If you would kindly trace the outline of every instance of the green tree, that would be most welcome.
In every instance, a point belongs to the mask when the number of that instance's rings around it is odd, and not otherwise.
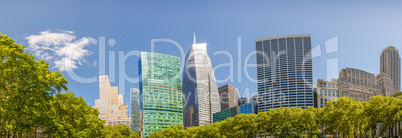
[[[150,134],[150,138],[155,138],[172,137],[187,137],[189,136],[184,129],[185,128],[181,125],[174,125],[170,127],[168,126],[164,129],[159,131],[153,132],[155,133]]]
[[[382,128],[380,132],[381,134],[385,132],[387,130],[393,130],[396,123],[402,121],[400,118],[400,114],[402,109],[402,101],[399,99],[395,99],[394,97],[386,96],[387,97],[381,96],[375,96],[370,98],[369,104],[367,107],[366,111],[369,116],[369,125],[371,129],[376,129],[378,124],[381,128]],[[393,131],[387,131],[390,133],[387,135],[393,135]]]
[[[50,117],[51,121],[48,126],[43,127],[45,131],[44,133],[50,136],[63,137],[101,137],[103,132],[104,126],[104,121],[97,118],[99,113],[98,110],[87,105],[86,101],[81,97],[76,97],[72,92],[68,92],[64,94],[58,94],[52,97],[52,101],[51,99],[50,102],[51,107],[48,113]]]
[[[240,114],[233,117],[229,118],[221,122],[220,131],[222,134],[228,137],[251,138],[255,136],[259,133],[258,128],[257,115],[255,114]]]
[[[375,96],[368,102],[363,102],[355,100],[352,98],[340,97],[333,101],[328,101],[326,108],[316,108],[310,107],[304,109],[293,107],[287,108],[283,107],[275,109],[270,109],[264,112],[259,112],[258,115],[254,114],[241,114],[216,123],[204,126],[192,127],[185,128],[182,126],[172,126],[160,131],[154,132],[150,137],[193,137],[197,138],[210,137],[255,137],[257,133],[262,137],[266,137],[267,133],[272,136],[283,138],[288,137],[307,137],[312,138],[325,135],[331,135],[343,137],[365,137],[372,127],[380,124],[387,130],[392,130],[395,124],[399,123],[402,118],[402,100],[389,97]]]
[[[46,120],[49,118],[46,114],[49,106],[47,101],[51,98],[51,95],[58,93],[62,90],[67,90],[66,84],[69,82],[64,78],[60,72],[50,72],[48,68],[48,63],[44,62],[43,60],[35,61],[35,57],[30,53],[24,50],[24,46],[15,43],[13,39],[4,34],[0,34],[0,60],[1,58],[0,68],[0,135],[8,135],[25,134],[34,131],[39,127],[48,125]]]
[[[220,131],[220,127],[221,123],[216,123],[212,124],[203,126],[196,127],[193,129],[185,128],[190,130],[187,131],[190,136],[190,137],[197,138],[204,138],[209,137],[220,138],[225,137],[227,136],[223,136]]]
[[[311,138],[316,137],[316,136],[319,132],[319,127],[320,129],[319,122],[318,113],[321,108],[308,107],[308,108],[303,111],[300,117],[301,122],[301,129],[304,129],[307,134],[308,137]]]
[[[140,137],[138,132],[132,132],[128,126],[121,124],[116,125],[118,126],[113,126],[109,125],[105,127],[105,137],[108,138],[128,138],[126,137],[134,138],[138,138]]]
[[[354,99],[350,98],[342,97],[340,97],[336,102],[334,105],[334,111],[330,119],[333,119],[330,125],[331,126],[336,130],[340,132],[343,137],[351,137],[351,136],[353,133],[353,129],[354,127],[352,123],[354,116],[353,118],[352,110],[356,110],[355,109],[353,105],[354,103]],[[328,100],[327,105],[331,105],[332,103],[333,102],[329,101]],[[331,134],[332,133],[333,135],[334,131],[327,131]]]

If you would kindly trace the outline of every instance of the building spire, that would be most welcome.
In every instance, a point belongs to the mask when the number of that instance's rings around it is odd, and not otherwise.
[[[196,38],[195,33],[193,33],[194,39],[193,43],[196,44]]]

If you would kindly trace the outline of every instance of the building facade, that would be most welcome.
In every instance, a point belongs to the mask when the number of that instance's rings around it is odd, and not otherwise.
[[[251,102],[253,103],[244,104],[239,106],[228,108],[219,112],[213,114],[213,122],[219,122],[224,120],[230,117],[233,117],[239,114],[249,114],[253,113],[257,114],[257,103],[255,102]]]
[[[141,56],[139,61],[140,75],[140,96],[142,96],[142,102],[140,102],[142,109],[143,127],[143,131],[144,137],[148,137],[152,133],[163,129],[167,126],[178,125],[183,125],[183,114],[181,74],[181,61],[179,57],[156,53],[146,52],[141,52]]]
[[[129,126],[127,127],[131,127],[131,123],[130,119],[128,115],[128,106],[127,104],[123,104],[123,100],[122,95],[118,95],[118,87],[116,86],[110,86],[110,82],[108,76],[106,75],[104,76],[99,76],[100,97],[99,99],[95,99],[95,106],[93,107],[97,108],[100,113],[98,116],[99,119],[105,120],[105,125],[112,125],[114,126],[119,124],[123,124]]]
[[[238,89],[235,87],[229,84],[227,84],[218,88],[220,98],[221,102],[221,110],[223,110],[232,107],[238,106]]]
[[[315,107],[320,108],[321,108],[325,107],[328,100],[334,100],[334,99],[339,97],[339,90],[338,80],[336,79],[332,79],[329,81],[325,81],[321,79],[318,79],[317,82],[317,106]]]
[[[397,93],[397,90],[395,90],[394,84],[391,76],[388,74],[381,72],[379,72],[381,73],[376,76],[376,82],[377,80],[376,84],[379,85],[380,89],[380,94],[384,96],[390,96]]]
[[[130,88],[131,100],[131,130],[135,132],[139,132],[140,130],[140,122],[141,124],[140,115],[140,111],[141,113],[140,106],[140,94],[138,89],[134,88],[132,88],[131,90]]]
[[[184,103],[183,107],[184,127],[201,126],[213,123],[213,113],[219,112],[221,108],[218,89],[210,58],[207,53],[207,43],[201,43],[197,44],[195,41],[195,35],[194,38],[194,43],[191,48],[187,54],[183,71],[183,91]]]
[[[395,47],[391,46],[388,47],[382,51],[380,58],[380,73],[388,74],[389,75],[384,75],[382,76],[389,77],[390,77],[392,81],[394,91],[386,94],[388,94],[384,96],[390,96],[398,92],[400,92],[400,88],[401,82],[400,83],[401,77],[401,61],[400,56],[398,51]]]
[[[242,97],[238,99],[238,104],[239,106],[245,104],[249,103],[249,99],[246,97]]]
[[[250,98],[250,102],[254,102],[258,103],[258,95],[255,95]]]
[[[381,89],[379,85],[377,85],[377,81],[374,74],[364,71],[356,69],[350,68],[345,68],[347,69],[342,69],[339,74],[338,82],[339,86],[339,96],[342,97],[344,96],[350,98],[361,101],[369,101],[370,97],[381,94]]]
[[[259,39],[255,40],[256,47],[258,95],[258,112],[266,111],[271,108],[288,107],[297,107],[306,108],[310,106],[314,106],[313,83],[313,76],[311,44],[311,35],[307,34],[301,35],[292,35],[278,36]]]

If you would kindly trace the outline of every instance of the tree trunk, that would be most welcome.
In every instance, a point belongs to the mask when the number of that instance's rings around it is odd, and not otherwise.
[[[389,134],[388,136],[391,137],[391,130],[392,130],[390,126],[387,128],[389,128],[388,132],[389,131],[388,135]]]
[[[35,138],[37,138],[37,128],[39,127],[36,127],[34,132]]]

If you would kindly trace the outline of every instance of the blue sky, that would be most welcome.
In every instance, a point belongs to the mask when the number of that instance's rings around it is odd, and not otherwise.
[[[312,34],[313,47],[320,45],[320,51],[313,53],[315,55],[322,55],[313,59],[313,68],[314,80],[326,77],[327,64],[326,60],[332,58],[338,58],[339,64],[337,70],[348,67],[360,69],[375,74],[379,74],[379,57],[383,49],[391,45],[402,50],[402,7],[402,1],[367,1],[363,2],[337,1],[303,1],[255,1],[251,2],[241,1],[202,1],[177,1],[173,2],[161,1],[156,2],[102,1],[70,1],[66,2],[58,1],[32,1],[20,2],[8,1],[2,3],[2,18],[0,22],[0,31],[15,39],[17,43],[32,46],[29,40],[30,36],[40,36],[43,32],[63,34],[72,38],[66,42],[80,46],[81,51],[77,57],[74,72],[78,75],[84,77],[95,77],[99,75],[98,44],[79,44],[83,39],[98,40],[100,36],[104,36],[106,40],[106,66],[109,66],[110,51],[115,53],[116,81],[112,82],[112,86],[125,83],[125,88],[118,92],[125,94],[124,103],[129,104],[128,92],[130,88],[139,88],[137,83],[119,82],[118,78],[119,66],[119,51],[126,53],[132,51],[151,51],[151,39],[161,38],[174,40],[180,44],[186,54],[193,42],[193,32],[197,34],[197,42],[204,42],[208,44],[208,50],[213,66],[229,62],[228,56],[213,54],[218,51],[226,51],[232,54],[234,61],[234,81],[218,83],[218,87],[228,83],[238,88],[240,97],[244,95],[245,91],[257,92],[257,85],[248,79],[243,69],[246,56],[255,50],[255,39],[279,35],[294,34]],[[66,72],[61,71],[69,81],[68,88],[78,96],[82,96],[89,105],[94,105],[94,100],[99,98],[99,82],[87,83],[81,83],[73,80]],[[132,56],[125,61],[125,69],[128,76],[133,78],[138,77],[138,57]],[[180,52],[171,43],[156,43],[156,52],[172,55],[180,56]],[[339,47],[336,53],[325,54],[325,41],[337,35],[339,39]],[[223,67],[216,70],[216,77],[221,80],[229,75],[229,67]],[[49,60],[51,71],[60,70],[54,60]],[[247,69],[250,77],[256,78],[256,69],[251,67]],[[239,35],[241,39],[241,55],[238,54],[237,48]],[[241,79],[239,79],[238,60],[241,56]],[[56,56],[58,51],[53,49],[44,51]],[[249,58],[248,63],[255,63],[255,54]],[[107,45],[111,38],[116,42],[114,46]],[[59,50],[63,48],[64,41],[58,45]],[[108,67],[105,72],[109,72]]]

